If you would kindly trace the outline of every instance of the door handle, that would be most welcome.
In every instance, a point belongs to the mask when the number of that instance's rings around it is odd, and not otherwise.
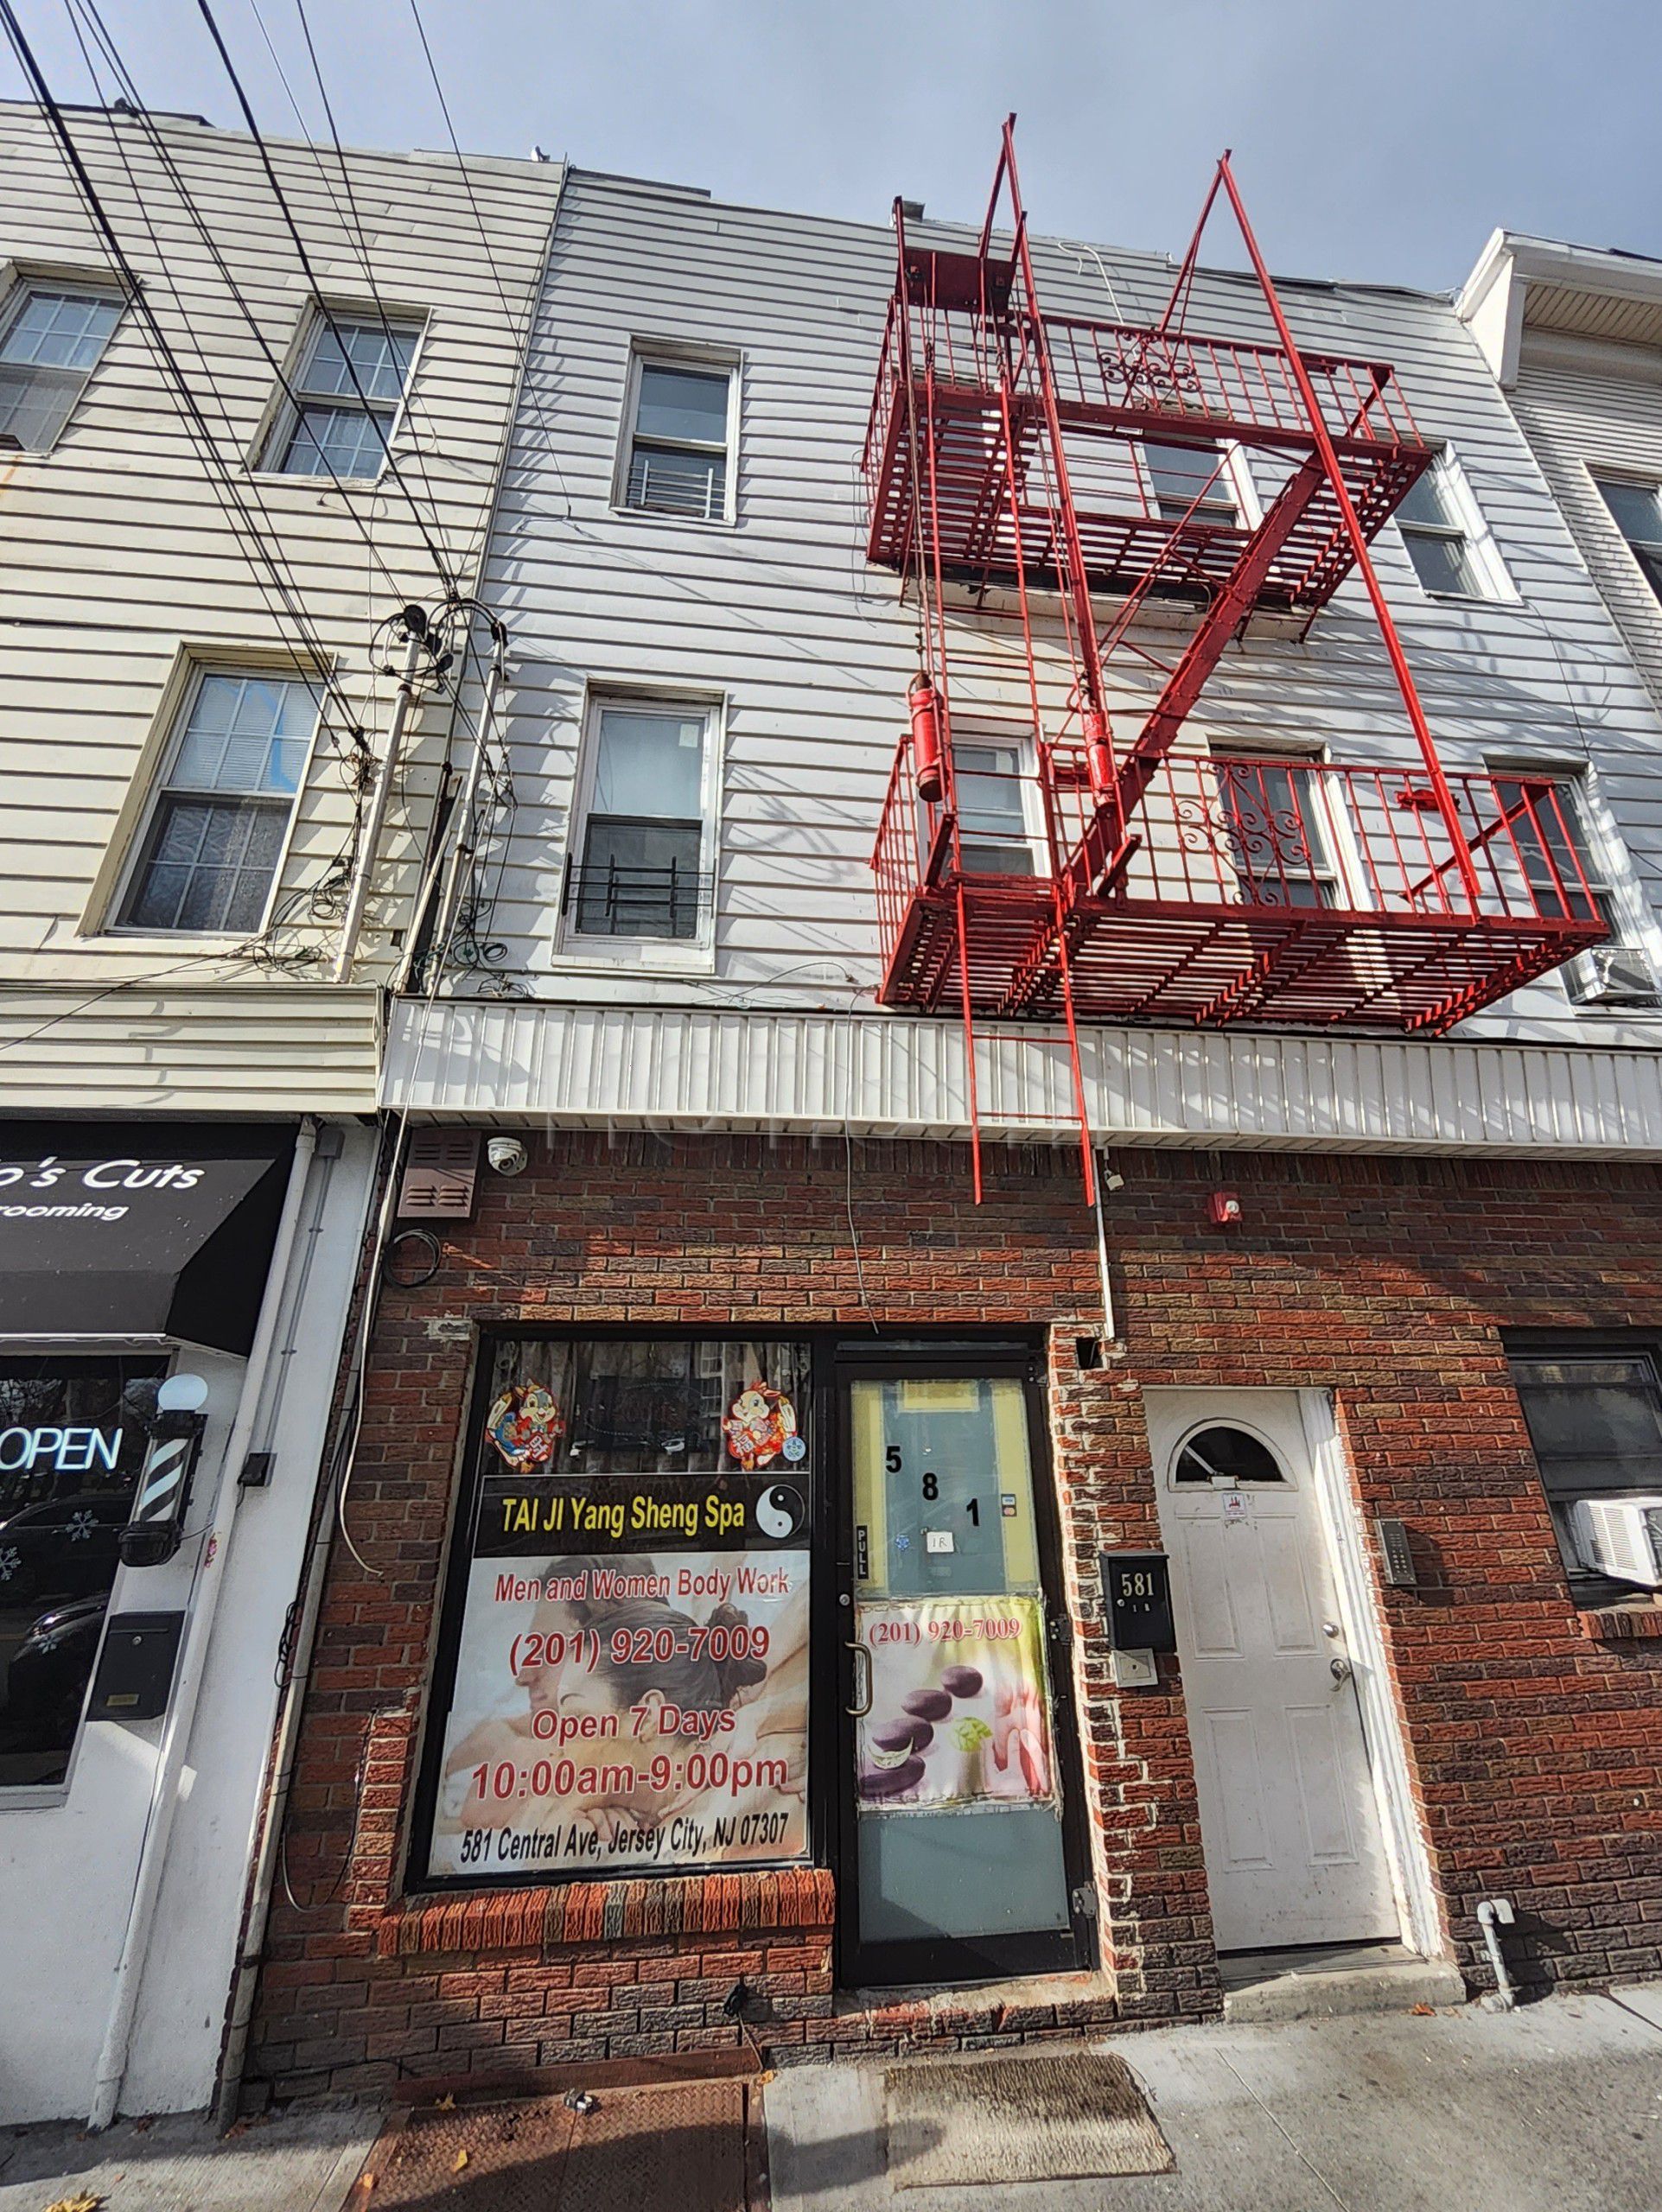
[[[856,1702],[845,1709],[851,1717],[866,1717],[871,1710],[874,1693],[874,1681],[871,1653],[868,1646],[862,1641],[849,1642],[847,1648],[856,1655]],[[861,1661],[864,1667],[864,1687],[863,1698],[859,1687]]]
[[[1347,1657],[1336,1655],[1330,1659],[1329,1670],[1335,1684],[1340,1684],[1351,1679],[1353,1672],[1352,1663]]]

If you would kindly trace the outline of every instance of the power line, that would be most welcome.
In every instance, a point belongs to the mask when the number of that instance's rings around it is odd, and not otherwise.
[[[247,130],[257,148],[270,185],[302,265],[320,315],[334,337],[355,395],[377,433],[388,469],[409,503],[411,514],[437,571],[447,598],[455,594],[456,585],[448,562],[423,518],[417,500],[393,454],[385,429],[365,391],[346,342],[331,312],[250,103],[207,0],[198,0],[199,9],[232,87]]]
[[[316,55],[312,55],[312,73],[316,79],[316,87],[323,96],[323,111],[330,126],[330,137],[334,140],[334,156],[341,167],[341,178],[350,210],[350,222],[341,210],[341,198],[330,179],[330,173],[321,149],[312,136],[312,128],[308,122],[283,66],[283,59],[272,41],[272,35],[265,27],[265,19],[259,10],[259,0],[248,0],[248,9],[272,61],[272,66],[295,115],[301,136],[315,164],[321,185],[328,195],[336,221],[348,242],[354,232],[359,247],[359,260],[363,265],[363,276],[380,322],[380,329],[391,347],[394,343],[390,320],[374,277],[374,270],[370,263],[370,252],[359,214],[359,202],[352,185],[352,174],[348,169],[330,107],[330,97],[323,86],[323,73],[316,63]],[[421,483],[434,512],[434,526],[438,526],[438,502],[427,467],[427,456],[421,445],[421,437],[411,441],[417,467],[421,470]],[[439,436],[429,408],[412,378],[405,395],[405,409],[413,426],[417,410],[420,410],[430,435]],[[312,48],[312,34],[305,24],[305,11],[301,8],[301,29],[305,29],[305,44]]]
[[[495,289],[511,333],[518,333],[487,229],[485,224],[417,1],[410,0],[411,10],[450,143]],[[570,520],[571,501],[558,458],[557,445],[540,394],[528,372],[530,351],[540,303],[540,286],[535,280],[529,289],[523,335],[516,338],[516,351],[522,346],[527,366],[524,389],[535,407],[548,458],[552,467]],[[505,428],[501,467],[506,467],[507,448],[514,426],[511,419]],[[563,171],[561,194],[564,198],[564,175]],[[557,222],[558,203],[553,219]]]
[[[262,537],[243,496],[243,489],[225,468],[209,426],[168,336],[119,238],[10,1],[0,0],[0,22],[55,137],[73,179],[123,283],[129,301],[166,376],[170,379],[187,424],[204,455],[210,486],[264,596],[258,562],[264,563],[296,633],[317,660],[316,672],[326,690],[334,696],[353,734],[361,738],[354,710],[334,675],[330,659],[315,641],[308,620],[289,582]]]
[[[92,25],[134,112],[131,119],[140,127],[215,268],[252,334],[284,397],[297,413],[302,402],[200,208],[162,132],[150,114],[92,0],[66,0],[73,27],[77,7]],[[331,486],[342,495],[346,515],[363,538],[371,558],[392,594],[402,601],[410,595],[381,555],[369,527],[351,497],[349,487],[323,457]],[[122,147],[118,122],[112,127],[112,136],[135,193],[141,216],[165,274],[169,266]],[[229,413],[213,382],[202,346],[191,333],[204,376],[219,401],[228,435],[235,436]],[[247,486],[275,531],[277,527],[257,480]],[[177,283],[169,276],[169,281],[188,333],[190,327]]]

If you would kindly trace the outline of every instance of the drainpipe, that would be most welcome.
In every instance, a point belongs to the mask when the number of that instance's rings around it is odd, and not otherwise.
[[[404,731],[414,700],[416,672],[428,638],[428,623],[423,609],[411,606],[402,612],[406,650],[383,758],[378,769],[358,850],[331,980],[338,983],[350,980],[399,758]]]
[[[1507,2012],[1516,2007],[1517,1993],[1506,1967],[1499,1930],[1514,1923],[1514,1910],[1508,1899],[1499,1897],[1481,1900],[1475,1910],[1496,1980],[1496,1990],[1486,2001],[1491,2009]]]
[[[250,1446],[270,1364],[307,1181],[316,1147],[317,1124],[309,1116],[300,1125],[262,1302],[229,1437],[222,1457],[212,1519],[199,1556],[178,1672],[161,1741],[131,1901],[115,1973],[110,2012],[98,2063],[88,2126],[93,2132],[106,2128],[115,2116],[129,2059],[131,2032],[165,1868],[194,1718],[204,1678],[208,1647],[225,1577],[231,1535],[240,1496],[239,1471]]]

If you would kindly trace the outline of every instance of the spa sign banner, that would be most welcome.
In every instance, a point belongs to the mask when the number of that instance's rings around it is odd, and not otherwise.
[[[860,1723],[856,1742],[859,1802],[865,1812],[1031,1806],[1054,1802],[1055,1769],[1046,1681],[1042,1607],[1031,1595],[881,1601],[856,1606],[856,1634],[870,1653],[872,1688],[869,1711]]]
[[[791,1466],[747,1474],[558,1475],[538,1471],[547,1409],[532,1401],[513,1409],[514,1433],[492,1441],[502,1466],[481,1482],[427,1871],[431,1878],[503,1881],[799,1862],[810,1855],[806,1807],[809,1593],[808,1484]]]

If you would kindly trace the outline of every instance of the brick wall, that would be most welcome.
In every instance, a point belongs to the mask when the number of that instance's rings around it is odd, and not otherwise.
[[[1141,1391],[1156,1384],[1329,1387],[1366,1511],[1399,1515],[1412,1529],[1423,1586],[1382,1599],[1420,1818],[1450,1941],[1481,1981],[1474,1904],[1496,1891],[1514,1899],[1527,1974],[1565,1981],[1662,1973],[1662,1717],[1657,1707],[1662,1643],[1621,1637],[1570,1603],[1500,1345],[1502,1328],[1662,1326],[1658,1171],[1623,1167],[1126,1153],[1109,1214],[1126,1357],[1082,1373],[1074,1339],[1100,1328],[1094,1236],[1068,1154],[994,1154],[986,1205],[970,1204],[966,1158],[955,1147],[856,1144],[852,1164],[864,1294],[849,1230],[842,1146],[635,1136],[534,1139],[532,1171],[513,1183],[487,1177],[478,1220],[451,1235],[432,1282],[384,1297],[348,1519],[364,1566],[335,1547],[285,1839],[287,1883],[274,1910],[249,2070],[277,2090],[384,2090],[402,2079],[505,2078],[534,2069],[737,2048],[720,2004],[741,1974],[760,1994],[755,2032],[776,2056],[846,2044],[892,2050],[929,2036],[978,2043],[1062,2031],[1083,2018],[1139,2022],[1205,2014],[1219,2004],[1194,1777],[1175,1664],[1163,1662],[1160,1688],[1115,1698],[1097,1611],[1096,1554],[1105,1544],[1160,1545]],[[831,1991],[830,1875],[574,1884],[436,1904],[399,1896],[398,1866],[475,1325],[865,1326],[1050,1329],[1050,1408],[1106,1981],[1057,1984],[1055,2000],[1016,2010],[994,1998],[860,2012]],[[1210,1226],[1205,1194],[1225,1180],[1244,1201],[1237,1228]]]

